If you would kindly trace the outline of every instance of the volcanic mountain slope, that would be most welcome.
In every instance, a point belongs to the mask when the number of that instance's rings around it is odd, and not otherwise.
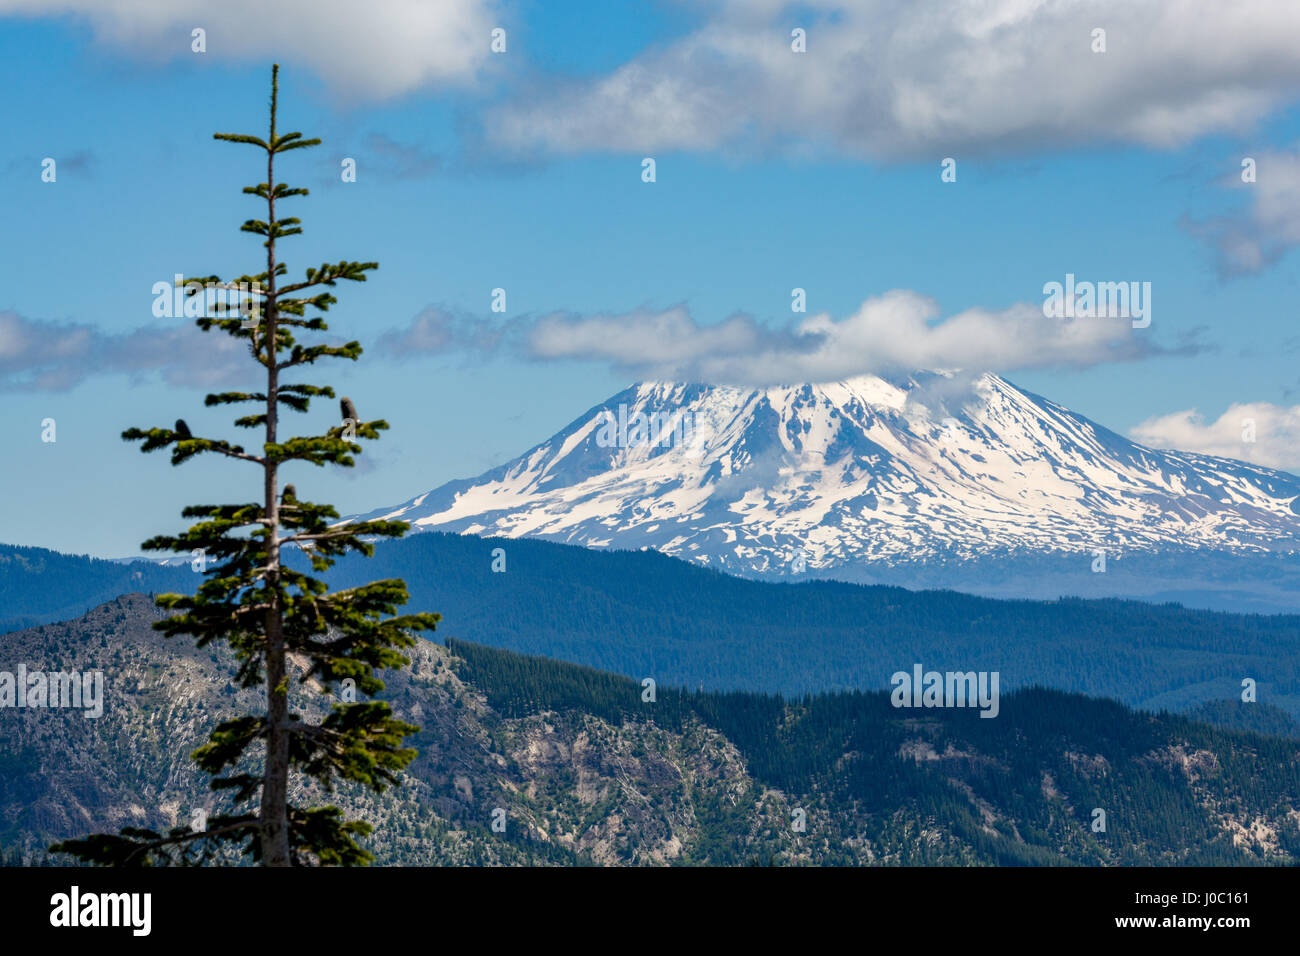
[[[649,701],[640,682],[568,664],[452,640],[447,647],[420,640],[409,671],[388,674],[385,694],[397,716],[423,728],[408,742],[420,752],[400,783],[379,796],[345,788],[331,796],[294,792],[296,803],[334,802],[377,827],[368,843],[379,863],[584,864],[1288,864],[1300,860],[1300,752],[1295,741],[1221,731],[1178,718],[1133,712],[1113,702],[1042,690],[1004,694],[994,720],[967,708],[895,709],[886,693],[820,695],[795,702],[755,694],[684,693],[663,685]],[[188,758],[214,722],[257,707],[257,692],[236,688],[231,655],[158,635],[149,626],[160,614],[143,595],[127,595],[72,621],[0,636],[1,669],[104,671],[104,715],[90,720],[74,709],[0,709],[0,851],[32,862],[52,840],[131,825],[163,830],[219,806]],[[504,811],[505,833],[490,827],[497,810]],[[1105,811],[1106,830],[1093,830],[1098,808]]]
[[[934,373],[893,381],[869,375],[833,384],[759,389],[656,383],[636,385],[591,409],[553,437],[479,478],[451,482],[396,507],[381,508],[364,516],[409,520],[415,528],[510,537],[532,536],[593,547],[650,548],[733,573],[762,575],[806,572],[861,580],[861,569],[1023,555],[1064,558],[1086,567],[1100,550],[1110,555],[1198,551],[1235,555],[1290,554],[1300,549],[1300,478],[1225,458],[1144,447],[989,373],[967,382]]]

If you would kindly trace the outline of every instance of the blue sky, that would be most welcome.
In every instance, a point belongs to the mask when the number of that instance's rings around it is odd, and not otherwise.
[[[889,21],[894,36],[962,65],[971,49],[1015,62],[958,84],[923,73],[897,81],[892,99],[878,91],[897,72],[844,69],[863,50],[886,64],[903,53],[876,28],[884,5],[685,4],[451,3],[461,21],[419,21],[432,40],[397,38],[407,2],[371,4],[387,27],[364,44],[347,30],[259,45],[211,16],[206,54],[190,53],[190,25],[205,21],[146,0],[48,3],[61,16],[29,17],[22,0],[0,0],[0,72],[7,90],[0,187],[6,218],[0,272],[0,387],[5,405],[0,541],[110,556],[133,554],[144,537],[177,527],[185,503],[227,499],[249,476],[234,465],[192,462],[178,469],[119,440],[122,428],[187,419],[198,430],[229,432],[227,417],[202,409],[209,361],[151,315],[152,285],[177,273],[256,271],[261,245],[237,226],[261,211],[239,188],[261,180],[255,151],[211,140],[212,131],[262,132],[271,58],[282,60],[281,120],[325,145],[285,156],[276,177],[313,191],[293,206],[307,233],[281,245],[293,273],[326,259],[378,259],[371,282],[341,289],[330,326],[369,348],[359,365],[324,365],[318,375],[393,427],[355,472],[291,475],[303,493],[351,512],[388,504],[510,459],[647,371],[611,345],[546,354],[530,345],[530,333],[559,314],[569,332],[594,317],[615,325],[634,351],[652,316],[675,310],[688,318],[673,360],[684,370],[709,366],[702,332],[737,315],[764,334],[795,328],[790,289],[807,289],[809,311],[843,322],[874,297],[899,288],[934,300],[933,326],[966,312],[1042,305],[1044,283],[1065,278],[1151,282],[1153,325],[1102,343],[1123,361],[1088,352],[1063,363],[1052,331],[985,364],[1121,433],[1221,453],[1231,407],[1250,404],[1269,425],[1240,456],[1295,469],[1299,389],[1295,243],[1300,241],[1300,77],[1268,52],[1296,39],[1300,25],[1284,4],[1264,4],[1253,28],[1201,25],[1220,44],[1204,75],[1147,22],[1109,3],[1109,51],[1092,53],[1085,26],[1026,3],[984,4],[998,23]],[[409,331],[419,315],[458,316],[457,330],[512,328],[511,345],[487,351],[458,335],[450,348],[394,354],[382,345]],[[424,57],[460,29],[471,49],[455,73],[427,76]],[[809,24],[808,53],[789,51],[789,25]],[[507,53],[491,55],[489,27],[507,29]],[[1258,157],[1258,183],[1240,183],[1240,161]],[[940,182],[940,159],[957,158],[957,182]],[[357,183],[340,182],[341,158],[357,159]],[[506,289],[507,313],[489,312],[492,289]],[[329,44],[350,50],[338,72],[329,67]],[[57,159],[57,182],[41,182],[42,158]],[[334,422],[330,402],[309,418],[317,429]],[[57,443],[40,442],[44,418],[57,420]],[[956,363],[963,357],[918,343],[919,352]],[[656,182],[641,182],[644,156],[656,158]],[[1054,43],[1077,44],[1077,62],[1054,53]],[[860,370],[877,370],[868,342]]]

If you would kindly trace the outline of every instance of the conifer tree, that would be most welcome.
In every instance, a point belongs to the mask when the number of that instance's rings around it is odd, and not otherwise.
[[[281,379],[326,358],[359,359],[359,342],[334,345],[308,341],[308,334],[327,331],[323,315],[336,300],[331,291],[340,281],[364,282],[377,262],[340,261],[306,269],[303,281],[282,281],[289,269],[278,257],[278,241],[302,232],[299,218],[280,216],[278,204],[309,192],[275,181],[277,156],[321,142],[277,130],[278,64],[272,70],[269,137],[216,133],[215,140],[252,146],[266,156],[266,181],[242,190],[266,203],[266,219],[249,219],[240,229],[264,237],[265,269],[224,283],[218,276],[185,279],[185,295],[205,295],[199,285],[252,289],[247,298],[217,302],[196,321],[204,332],[222,332],[244,341],[265,376],[265,391],[207,394],[206,406],[252,404],[253,413],[235,419],[235,426],[265,433],[259,449],[195,434],[180,420],[174,428],[127,429],[122,436],[148,452],[170,447],[173,466],[207,453],[231,458],[260,470],[261,492],[256,501],[186,507],[182,516],[198,521],[180,535],[152,537],[144,549],[201,554],[212,561],[195,596],[160,594],[155,603],[175,613],[154,625],[167,636],[192,635],[199,647],[224,640],[236,655],[239,685],[264,689],[266,709],[221,721],[192,758],[212,778],[211,788],[231,794],[231,810],[210,817],[202,830],[180,827],[163,834],[135,827],[65,842],[52,848],[94,863],[156,865],[228,859],[241,854],[266,866],[367,863],[371,857],[356,841],[372,829],[363,821],[346,821],[336,806],[300,807],[290,802],[290,783],[315,779],[328,793],[342,780],[382,791],[416,755],[402,742],[419,728],[393,718],[388,704],[336,692],[350,685],[364,698],[384,689],[377,672],[410,664],[400,649],[415,645],[414,631],[434,629],[438,614],[393,615],[409,599],[405,583],[395,578],[335,592],[297,565],[323,573],[344,553],[373,554],[373,538],[400,537],[410,526],[400,521],[339,522],[334,507],[300,498],[291,484],[280,493],[281,470],[294,463],[352,467],[362,439],[376,440],[386,421],[358,421],[351,400],[341,400],[346,419],[321,435],[282,437],[281,411],[307,413],[314,398],[334,399],[331,387]],[[291,708],[290,685],[295,680],[333,698],[328,715],[315,724]],[[290,655],[308,665],[301,674],[290,674]],[[284,560],[295,552],[306,560]]]

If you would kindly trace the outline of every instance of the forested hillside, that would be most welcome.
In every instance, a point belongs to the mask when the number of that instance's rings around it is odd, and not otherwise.
[[[0,544],[0,633],[78,616],[91,608],[128,592],[155,592],[193,589],[201,578],[187,568],[166,567],[150,562],[121,562],[102,560],[80,555],[67,555],[47,549]]]
[[[825,693],[789,701],[771,695],[689,691],[660,682],[651,702],[641,681],[452,639],[445,645],[420,641],[409,672],[391,673],[385,693],[397,716],[423,728],[410,742],[420,753],[397,787],[377,796],[344,789],[332,799],[378,827],[369,844],[380,863],[807,864],[1114,864],[1293,863],[1300,859],[1300,748],[1295,741],[1214,729],[1179,717],[1135,713],[1116,703],[1036,688],[1002,696],[998,717],[982,719],[974,709],[893,709],[886,693]],[[6,710],[0,786],[0,848],[36,862],[52,840],[129,825],[165,829],[219,804],[187,757],[212,723],[255,702],[232,682],[233,662],[225,653],[159,637],[149,626],[160,614],[142,594],[112,601],[78,620],[0,635],[0,658],[36,669],[104,670],[105,714],[96,720],[68,710]],[[1102,810],[1106,829],[1093,829]]]
[[[584,710],[612,722],[645,719],[678,729],[697,719],[722,732],[739,750],[755,779],[779,792],[801,795],[800,804],[825,827],[823,836],[848,848],[861,845],[863,819],[884,823],[904,808],[935,841],[923,840],[898,857],[902,863],[951,862],[953,852],[971,862],[1058,864],[1070,860],[1083,863],[1243,863],[1242,831],[1230,821],[1232,807],[1268,806],[1278,823],[1271,836],[1278,850],[1300,859],[1300,746],[1296,742],[1238,734],[1201,725],[1177,716],[1139,714],[1114,703],[1034,687],[1005,696],[997,719],[982,719],[975,710],[948,708],[913,711],[894,709],[886,692],[813,694],[796,701],[750,694],[669,692],[646,704],[636,682],[586,669],[454,641],[451,651],[465,662],[461,670],[500,712],[516,717],[549,711]],[[826,848],[825,862],[860,863],[853,849]],[[1106,833],[1091,832],[1092,810],[1106,810]]]

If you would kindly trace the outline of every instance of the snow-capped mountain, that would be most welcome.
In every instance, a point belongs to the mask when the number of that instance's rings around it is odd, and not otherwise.
[[[1087,555],[1195,549],[1234,553],[1294,552],[1300,548],[1300,478],[1231,459],[1146,448],[990,373],[965,382],[948,374],[928,373],[892,380],[869,375],[831,384],[760,388],[654,383],[637,384],[592,409],[518,458],[473,479],[454,481],[405,502],[364,516],[407,520],[417,529],[512,537],[531,536],[592,547],[649,548],[740,574],[835,573],[840,570],[1010,555]]]

